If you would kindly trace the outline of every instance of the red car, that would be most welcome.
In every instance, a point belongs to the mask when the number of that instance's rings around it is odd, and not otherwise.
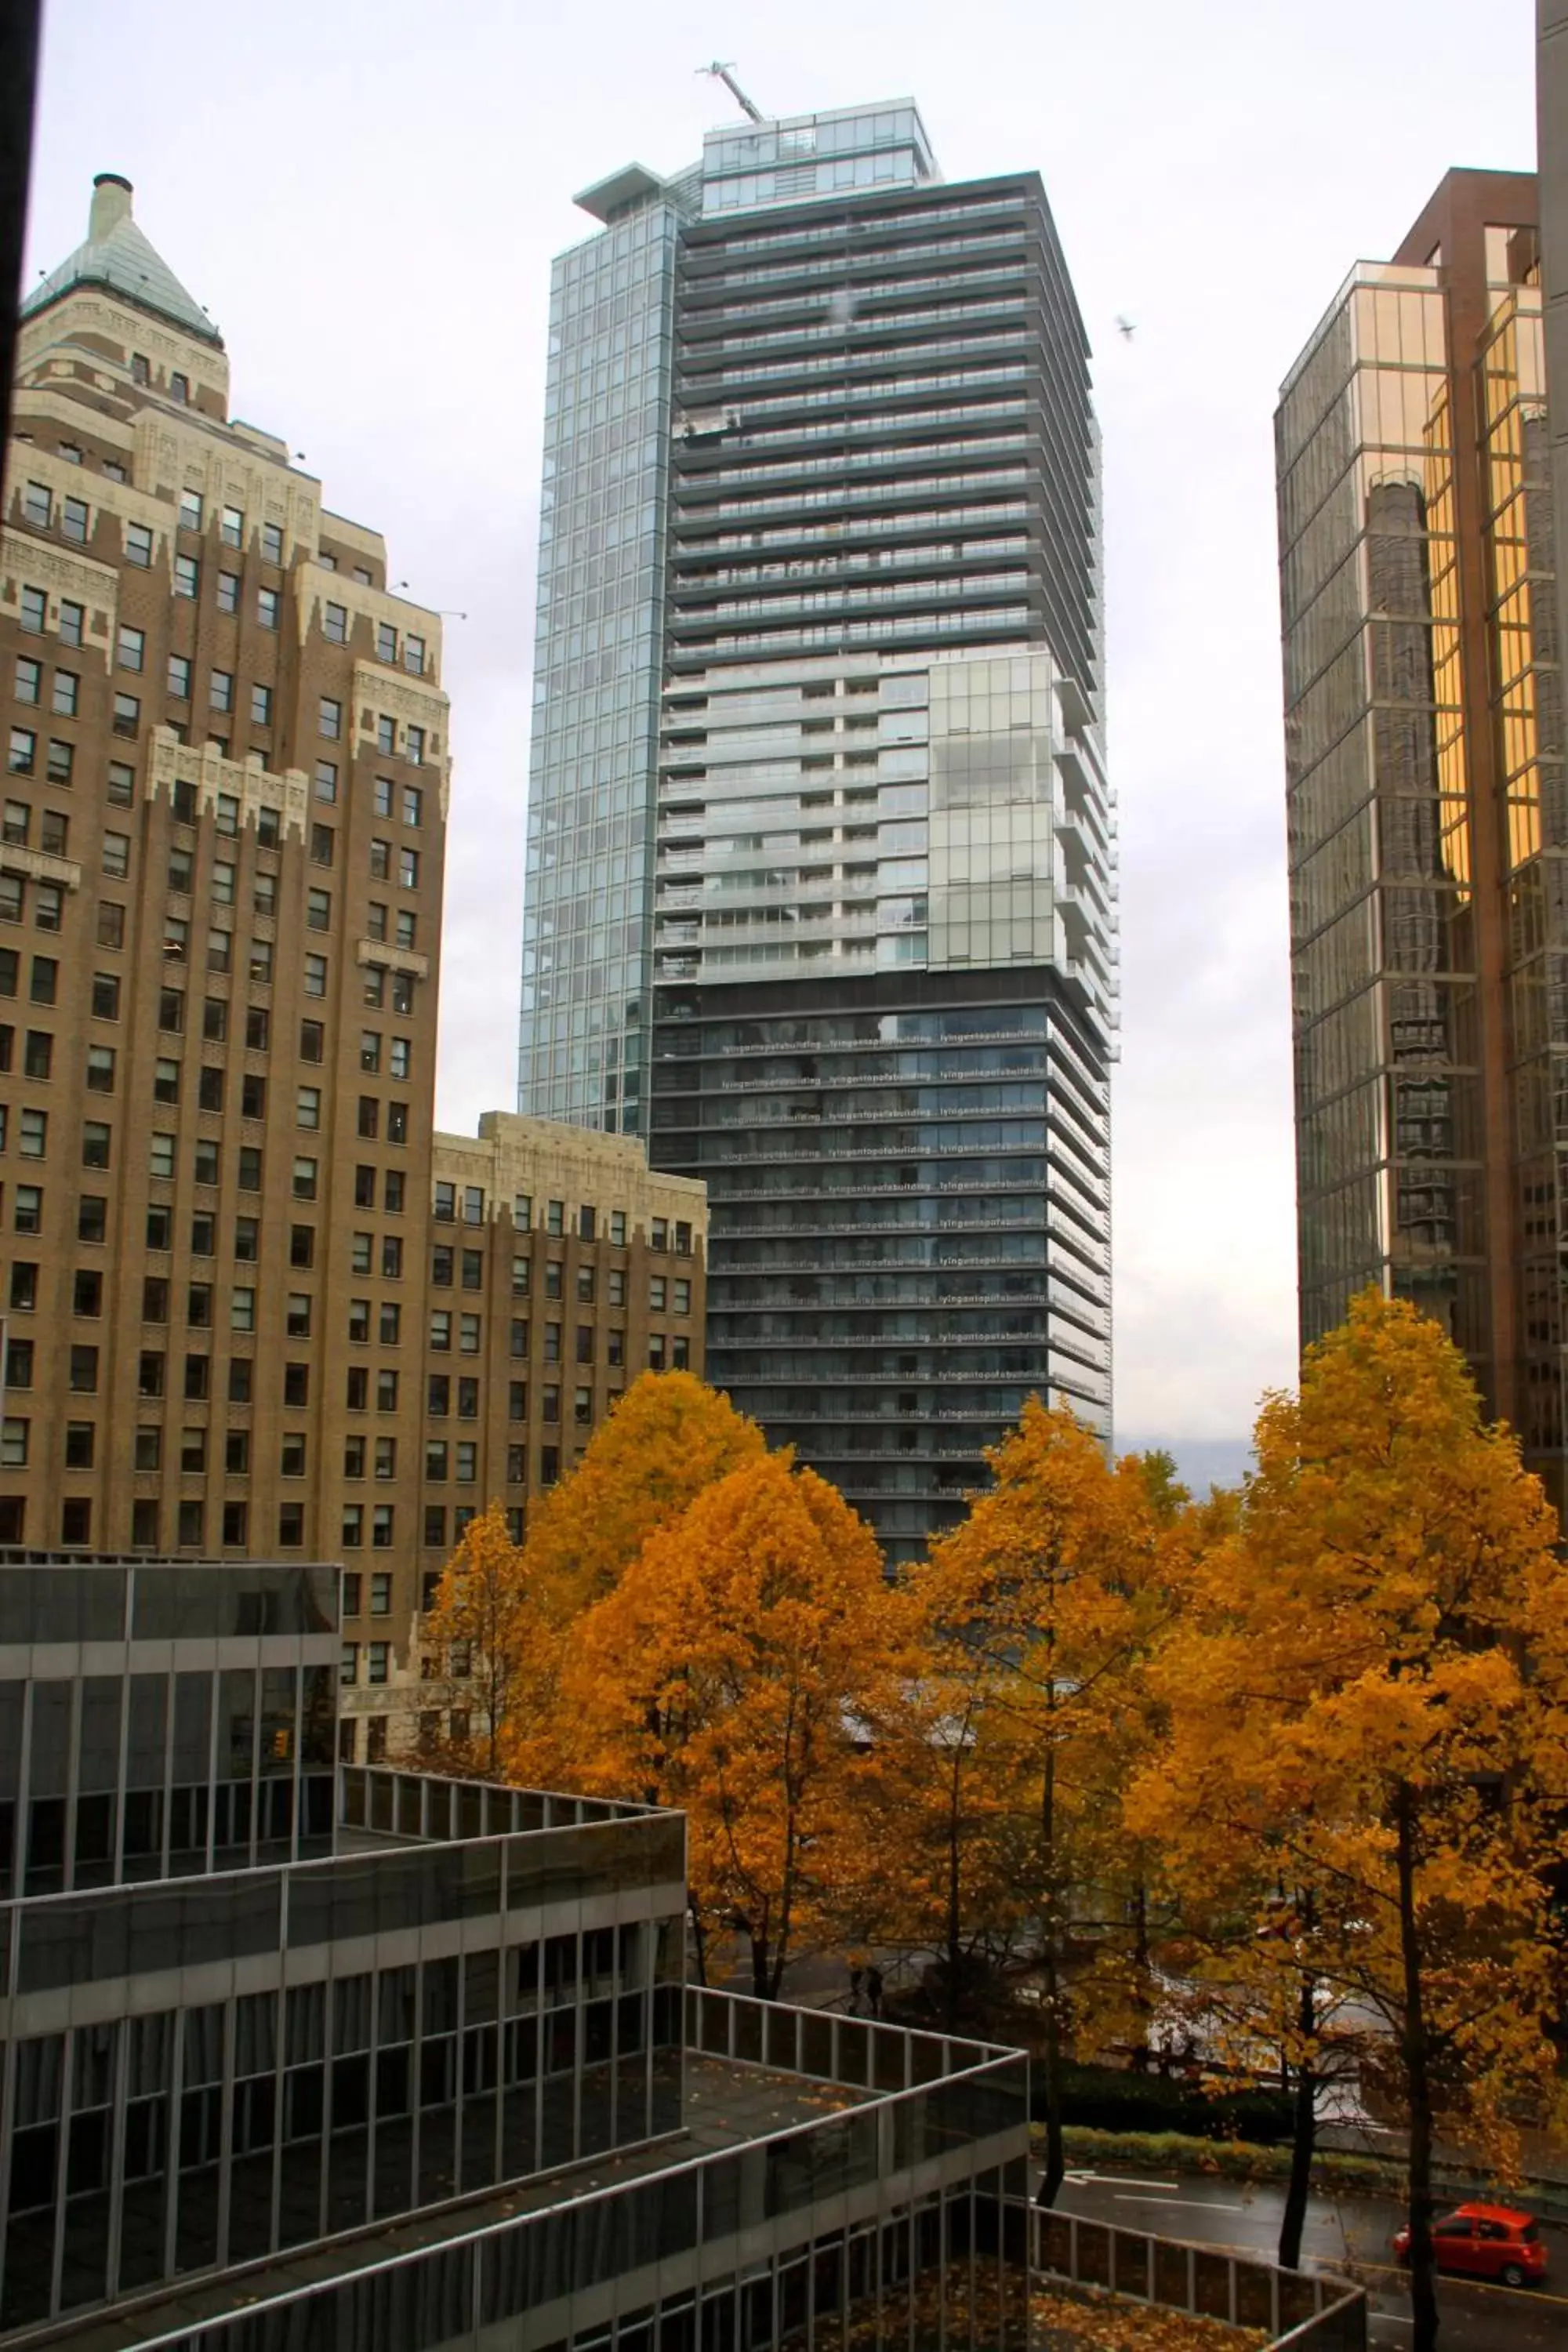
[[[1441,2272],[1483,2279],[1515,2288],[1540,2284],[1546,2275],[1547,2259],[1536,2221],[1521,2210],[1488,2203],[1468,2201],[1434,2221],[1432,2234],[1436,2268]],[[1397,2232],[1393,2242],[1398,2263],[1408,2267],[1410,2235],[1408,2224]]]

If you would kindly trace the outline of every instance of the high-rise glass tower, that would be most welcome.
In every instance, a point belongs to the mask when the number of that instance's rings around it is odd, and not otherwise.
[[[632,165],[579,198],[605,229],[557,262],[552,302],[524,958],[521,1100],[530,1111],[646,1134],[654,1164],[705,1179],[710,1193],[709,1374],[866,1509],[893,1555],[910,1553],[959,1513],[992,1443],[1032,1392],[1061,1393],[1103,1427],[1110,1409],[1109,1078],[1115,1019],[1114,820],[1100,753],[1103,673],[1099,457],[1084,332],[1041,184],[1034,173],[943,184],[911,102],[716,131],[699,167],[665,181]]]
[[[1373,1281],[1440,1318],[1468,1356],[1489,1412],[1510,1421],[1559,1506],[1568,1493],[1568,1342],[1562,1303],[1568,1234],[1568,799],[1565,795],[1549,390],[1536,183],[1527,174],[1450,172],[1391,261],[1357,266],[1286,381],[1277,421],[1290,851],[1301,1327],[1309,1341],[1340,1320],[1354,1290]]]

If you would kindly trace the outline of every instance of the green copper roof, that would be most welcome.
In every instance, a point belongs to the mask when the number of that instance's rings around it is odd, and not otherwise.
[[[178,326],[184,331],[222,349],[219,332],[138,227],[132,218],[131,184],[116,175],[104,173],[95,181],[88,238],[28,293],[21,307],[23,318],[33,316],[79,285],[100,284]]]

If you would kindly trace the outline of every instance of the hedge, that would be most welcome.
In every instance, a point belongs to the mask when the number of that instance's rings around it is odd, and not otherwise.
[[[1291,2135],[1293,2101],[1285,2092],[1244,2086],[1213,2093],[1191,2083],[1071,2061],[1063,2067],[1063,2123],[1110,2131],[1169,2132],[1197,2139],[1240,2140],[1267,2146],[1289,2140]],[[1037,2121],[1045,2115],[1043,2075],[1038,2066],[1031,2069],[1033,2112]]]

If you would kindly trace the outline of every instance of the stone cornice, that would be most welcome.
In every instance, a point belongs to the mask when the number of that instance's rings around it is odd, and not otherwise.
[[[163,795],[172,801],[176,782],[189,782],[196,786],[199,814],[216,815],[220,793],[238,801],[240,826],[252,823],[262,809],[270,809],[279,815],[281,834],[305,837],[310,804],[310,782],[304,772],[291,769],[280,774],[228,760],[210,745],[183,745],[169,728],[154,728],[149,740],[144,791],[149,802]]]
[[[384,941],[360,938],[355,944],[355,961],[363,968],[374,965],[425,980],[428,977],[429,959],[421,952],[401,949]]]
[[[26,877],[34,880],[58,883],[73,891],[80,888],[81,871],[80,863],[16,845],[0,844],[0,869]]]

